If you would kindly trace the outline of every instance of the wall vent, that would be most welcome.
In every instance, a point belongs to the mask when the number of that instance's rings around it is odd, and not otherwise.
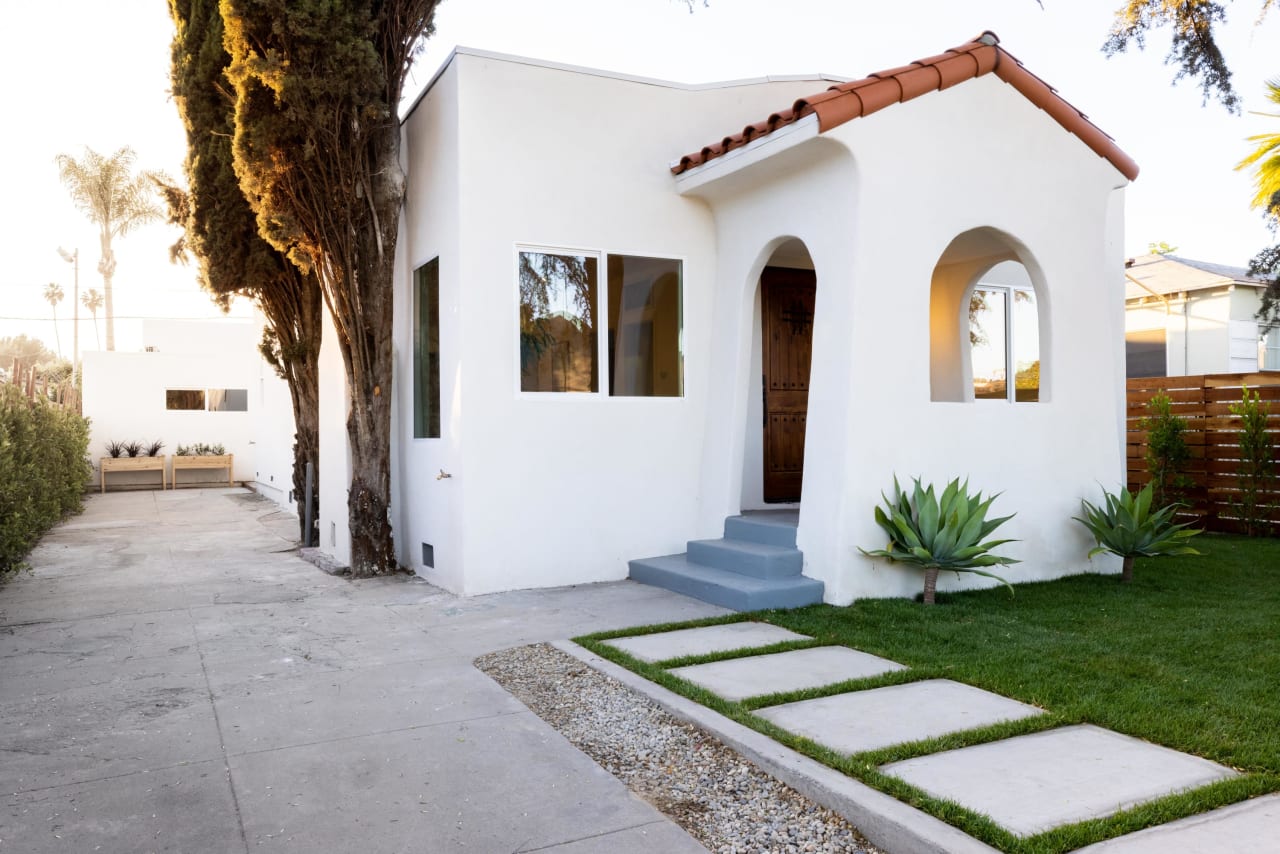
[[[330,544],[331,548],[336,548],[336,522],[331,521],[330,530]]]
[[[434,548],[432,544],[422,542],[422,563],[427,567],[434,568]]]

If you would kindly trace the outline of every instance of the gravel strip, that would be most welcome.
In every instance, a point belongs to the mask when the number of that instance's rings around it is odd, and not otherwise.
[[[475,660],[477,666],[608,771],[716,854],[745,854],[749,852],[851,852],[879,854],[845,818],[815,804],[763,772],[705,732],[672,717],[648,699],[546,643],[495,652]]]

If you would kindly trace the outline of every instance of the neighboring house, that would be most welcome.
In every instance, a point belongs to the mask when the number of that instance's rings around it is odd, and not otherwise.
[[[986,35],[938,56],[853,82],[776,78],[692,87],[462,49],[456,50],[403,122],[407,197],[397,252],[391,519],[402,564],[445,588],[465,594],[625,578],[630,560],[684,551],[687,540],[718,537],[727,517],[752,509],[790,508],[806,577],[828,602],[918,593],[920,573],[859,554],[885,544],[872,510],[899,479],[969,477],[973,488],[1003,492],[993,512],[1018,514],[1000,533],[1019,539],[1001,550],[1024,561],[1006,572],[1016,581],[1115,567],[1107,558],[1086,559],[1091,542],[1076,521],[1081,499],[1124,481],[1122,386],[1123,190],[1138,169],[1114,142]],[[321,547],[341,561],[349,560],[347,394],[332,326],[321,353]]]
[[[108,441],[163,441],[163,454],[173,456],[181,445],[220,444],[234,456],[233,479],[238,482],[261,481],[259,489],[287,506],[291,467],[292,413],[288,406],[287,391],[280,391],[271,383],[283,384],[264,363],[256,350],[262,327],[257,322],[225,319],[204,321],[144,319],[142,352],[94,351],[83,353],[83,413],[91,422],[90,455],[98,479],[98,460],[106,455],[105,446]],[[156,472],[113,472],[107,485],[160,485]],[[181,483],[226,482],[226,471],[181,471]],[[285,458],[271,451],[283,435],[286,445]],[[285,406],[263,409],[264,398],[278,403],[282,396]],[[267,453],[257,453],[261,442]]]
[[[1256,317],[1268,280],[1248,275],[1246,269],[1208,263],[1174,256],[1153,254],[1126,261],[1126,351],[1127,373],[1130,377],[1176,376],[1280,370],[1280,330],[1260,325]]]

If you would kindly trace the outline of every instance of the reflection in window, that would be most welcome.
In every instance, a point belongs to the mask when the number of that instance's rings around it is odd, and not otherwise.
[[[974,398],[1026,402],[1039,401],[1040,365],[1037,309],[1034,292],[1028,289],[1005,287],[981,283],[972,291],[969,306],[970,355]]]
[[[610,255],[607,262],[608,276],[608,356],[609,394],[617,396],[655,396],[678,397],[683,395],[682,302],[682,263],[676,260]]]
[[[205,407],[205,393],[203,389],[167,389],[166,394],[166,410],[194,410],[203,411]]]
[[[439,296],[439,259],[437,258],[417,269],[414,278],[414,397],[414,438],[437,438],[441,437],[440,414]]]
[[[1280,327],[1271,327],[1265,331],[1261,341],[1259,367],[1263,370],[1280,370]]]
[[[597,317],[597,275],[598,259],[592,256],[526,252],[519,254],[521,390],[527,392],[595,392],[599,389]]]
[[[209,389],[207,393],[208,411],[229,411],[242,412],[248,410],[247,401],[247,389]]]

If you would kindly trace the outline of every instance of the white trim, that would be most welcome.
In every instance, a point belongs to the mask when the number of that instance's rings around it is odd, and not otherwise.
[[[819,72],[810,74],[773,75],[703,83],[685,83],[618,72],[457,45],[453,48],[399,119],[403,124],[457,56],[462,55],[541,68],[685,91],[704,91],[780,82],[801,82],[805,81],[839,83],[849,82],[852,78]]]
[[[710,183],[775,155],[816,137],[820,134],[818,115],[812,114],[752,141],[746,145],[726,153],[675,176],[676,191],[683,196]],[[675,167],[679,161],[674,161],[670,166]]]

